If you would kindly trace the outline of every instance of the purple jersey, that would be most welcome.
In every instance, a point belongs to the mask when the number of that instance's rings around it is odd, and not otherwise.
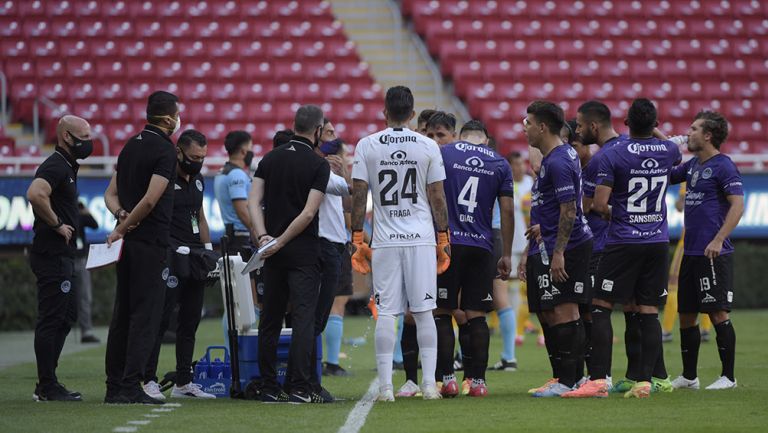
[[[540,199],[540,195],[538,191],[538,176],[536,176],[531,189],[530,220],[529,226],[533,226],[539,224],[540,219],[539,214],[538,200]],[[535,239],[530,239],[528,247],[528,256],[532,256],[539,253],[539,246]]]
[[[505,159],[488,147],[461,141],[440,147],[447,176],[444,184],[451,234],[451,242],[462,245],[478,247],[493,251],[492,216],[494,205],[499,196],[514,196],[514,187],[511,168]]]
[[[668,242],[667,206],[665,202],[668,179],[673,167],[679,163],[682,156],[676,144],[670,141],[655,138],[639,139],[630,138],[619,142],[607,150],[600,161],[597,184],[612,187],[610,202],[612,209],[608,238],[605,245]]]
[[[552,257],[557,238],[560,214],[560,204],[574,201],[576,205],[576,216],[566,249],[566,251],[592,238],[592,234],[583,214],[581,202],[582,198],[581,189],[581,168],[577,153],[571,145],[561,145],[556,147],[543,159],[538,178],[538,201],[532,197],[532,202],[537,201],[539,222],[543,239],[549,256]]]
[[[684,223],[685,227],[684,254],[703,256],[705,248],[714,238],[724,223],[726,215],[730,207],[727,196],[732,195],[744,196],[741,176],[737,168],[730,158],[723,154],[717,154],[701,164],[696,156],[683,164],[673,169],[671,176],[671,183],[687,182],[685,201]],[[721,254],[728,254],[733,252],[733,246],[729,238],[723,242],[723,248]]]
[[[604,156],[606,151],[621,140],[627,139],[626,135],[622,134],[605,142],[591,158],[583,169],[582,176],[583,193],[585,197],[594,198],[594,194],[598,175],[600,161]],[[590,210],[586,215],[587,222],[593,234],[594,241],[593,248],[593,253],[599,253],[604,249],[608,234],[609,222],[596,212]]]

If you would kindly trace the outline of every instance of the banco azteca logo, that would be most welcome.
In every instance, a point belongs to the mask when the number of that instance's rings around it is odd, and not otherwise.
[[[482,159],[476,156],[472,156],[465,161],[465,164],[471,167],[476,168],[480,168],[484,167],[484,163]]]
[[[645,169],[654,169],[658,168],[660,164],[659,163],[656,159],[652,158],[646,158],[641,164],[641,166]]]
[[[398,161],[401,161],[406,159],[408,154],[404,151],[400,150],[394,152],[390,155],[391,159]]]

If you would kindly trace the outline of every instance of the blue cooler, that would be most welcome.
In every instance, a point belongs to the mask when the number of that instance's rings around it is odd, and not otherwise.
[[[260,377],[258,362],[258,330],[251,329],[244,334],[238,335],[240,375],[241,387],[244,389],[247,384],[252,380]],[[283,328],[278,342],[277,355],[277,366],[278,382],[282,385],[285,379],[287,369],[289,352],[292,332],[292,328]],[[317,353],[316,366],[318,378],[322,378],[322,334],[316,338]]]
[[[218,398],[229,398],[232,378],[231,373],[231,363],[229,353],[226,347],[222,346],[211,346],[206,349],[206,354],[195,364],[193,382],[201,385],[203,391],[214,395]],[[222,350],[222,358],[211,358],[211,351]]]

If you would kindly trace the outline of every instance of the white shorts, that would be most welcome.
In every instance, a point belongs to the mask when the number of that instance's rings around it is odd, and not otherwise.
[[[434,246],[419,245],[408,247],[388,247],[374,249],[372,255],[372,274],[374,297],[379,314],[392,315],[402,314],[408,309],[413,312],[421,312],[430,311],[436,308],[436,288],[437,284],[436,263],[436,250]]]

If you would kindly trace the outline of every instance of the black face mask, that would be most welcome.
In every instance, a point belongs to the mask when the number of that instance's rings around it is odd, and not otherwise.
[[[187,156],[184,152],[180,150],[182,156],[182,160],[180,162],[180,166],[183,172],[189,175],[194,176],[198,174],[201,170],[203,165],[202,161],[199,162],[193,161],[187,157]]]
[[[250,169],[252,161],[253,161],[254,155],[253,151],[248,150],[244,158],[244,162],[246,166],[246,169]]]
[[[70,132],[68,133],[73,142],[69,145],[70,151],[72,155],[75,159],[84,159],[91,155],[93,151],[93,144],[92,140],[82,140],[76,137]]]

